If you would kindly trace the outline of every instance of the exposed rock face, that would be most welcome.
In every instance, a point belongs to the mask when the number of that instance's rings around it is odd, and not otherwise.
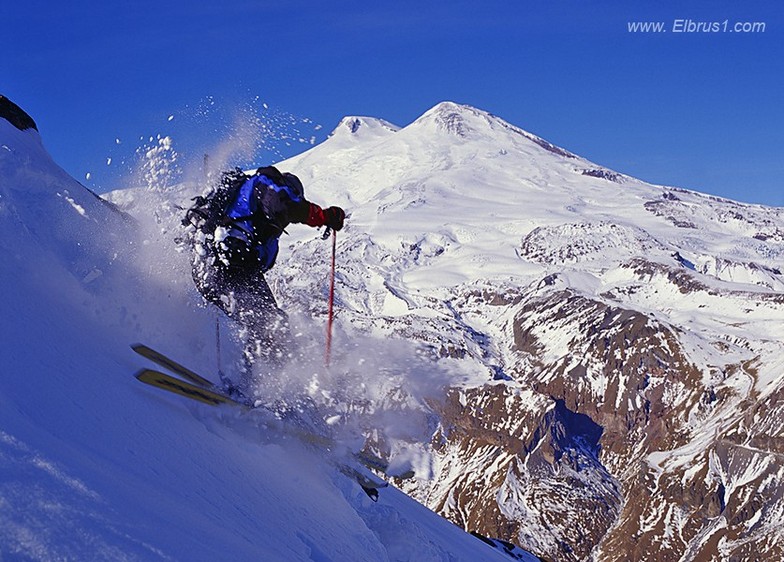
[[[33,129],[38,130],[34,120],[23,110],[21,108],[6,97],[0,94],[0,116],[8,121],[13,125],[20,130]]]
[[[622,500],[618,484],[599,461],[601,428],[587,416],[570,411],[562,400],[551,400],[541,396],[534,400],[538,407],[531,409],[531,395],[521,395],[511,391],[507,385],[496,385],[489,388],[450,393],[444,408],[443,424],[433,443],[434,450],[445,457],[434,487],[427,499],[429,504],[458,524],[490,536],[514,537],[514,541],[525,543],[527,549],[540,553],[553,551],[566,560],[582,560],[613,524],[620,510]],[[575,522],[574,513],[589,510],[594,516]],[[502,422],[514,420],[512,427]]]
[[[485,307],[509,307],[511,319],[506,326],[508,353],[504,370],[526,391],[515,390],[508,383],[451,392],[442,409],[442,427],[433,440],[433,448],[440,460],[439,471],[426,490],[412,490],[431,506],[463,527],[518,543],[545,559],[560,560],[733,560],[777,560],[782,555],[780,535],[774,530],[783,508],[782,422],[781,388],[761,400],[753,390],[758,376],[755,359],[722,365],[698,364],[682,330],[609,298],[599,299],[541,282],[535,294],[471,292],[463,303],[466,312]],[[687,273],[676,272],[639,260],[632,265],[640,279],[662,274],[679,293],[693,297],[710,292],[717,299],[731,297],[709,289]],[[780,309],[776,296],[758,295],[763,300]],[[719,341],[713,341],[716,350],[729,350]]]

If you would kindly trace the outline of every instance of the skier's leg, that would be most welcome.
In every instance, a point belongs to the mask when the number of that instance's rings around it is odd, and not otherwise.
[[[262,272],[253,268],[226,267],[214,266],[203,262],[194,264],[193,277],[199,290],[206,299],[220,308],[227,316],[240,324],[243,332],[242,336],[245,340],[239,386],[244,391],[252,390],[253,379],[253,366],[259,358],[265,363],[265,367],[273,369],[284,364],[288,353],[287,349],[290,338],[288,317],[278,306],[273,294]]]
[[[221,382],[228,393],[241,395],[251,390],[252,374],[252,368],[254,357],[250,344],[253,338],[251,334],[253,322],[250,318],[254,300],[247,297],[250,280],[249,270],[242,268],[222,266],[196,260],[193,265],[193,278],[199,291],[206,300],[217,307],[225,314],[240,325],[241,329],[240,337],[245,340],[241,361],[238,362],[239,380],[235,383],[228,377],[222,378]]]
[[[289,339],[289,324],[287,315],[279,308],[272,292],[262,273],[257,271],[249,280],[248,291],[242,304],[247,314],[246,322],[249,332],[249,343],[252,349],[252,356],[263,359],[271,366],[279,366],[284,363],[287,355],[287,346]]]

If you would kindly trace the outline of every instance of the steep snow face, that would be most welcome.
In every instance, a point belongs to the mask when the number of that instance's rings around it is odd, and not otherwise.
[[[137,192],[136,206],[125,200],[137,221],[88,191],[51,161],[35,130],[19,131],[0,118],[0,246],[4,262],[0,269],[2,336],[0,402],[0,558],[4,560],[412,560],[508,560],[505,556],[390,487],[376,505],[335,466],[340,457],[267,428],[268,417],[202,406],[140,385],[131,375],[144,362],[129,349],[130,342],[146,341],[211,377],[215,369],[215,316],[194,295],[185,255],[177,253],[171,228],[173,203],[158,192]]]
[[[70,177],[52,161],[44,149],[37,131],[33,129],[20,131],[0,117],[0,131],[3,141],[0,145],[0,175],[4,182],[4,192],[0,198],[0,215],[3,219],[3,243],[13,252],[15,238],[24,232],[37,244],[38,252],[29,257],[56,250],[49,258],[66,266],[74,277],[99,276],[98,264],[92,264],[83,259],[84,252],[80,247],[83,235],[91,237],[104,254],[103,259],[111,262],[111,257],[107,256],[119,230],[125,227],[123,217],[104,200],[93,194]]]

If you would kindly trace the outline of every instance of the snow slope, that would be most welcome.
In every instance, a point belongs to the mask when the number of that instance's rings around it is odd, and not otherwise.
[[[154,231],[92,194],[51,161],[35,130],[20,131],[0,118],[0,248],[2,252],[0,322],[0,560],[274,560],[279,561],[504,560],[508,558],[390,487],[375,505],[352,480],[342,475],[333,463],[335,456],[264,428],[265,417],[199,405],[139,384],[131,375],[144,362],[129,349],[130,342],[147,342],[208,375],[215,370],[214,313],[197,305],[183,257],[154,243]]]

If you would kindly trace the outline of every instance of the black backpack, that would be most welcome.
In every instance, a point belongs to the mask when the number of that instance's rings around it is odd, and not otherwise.
[[[201,249],[197,253],[210,255],[217,263],[238,267],[258,267],[265,272],[274,265],[278,252],[278,238],[284,229],[263,210],[252,215],[238,216],[234,208],[243,187],[251,178],[238,168],[222,173],[217,186],[205,196],[199,196],[193,199],[194,203],[187,211],[182,222],[183,226],[190,226],[203,235],[190,237],[192,247]],[[303,198],[302,185],[298,178],[290,174],[282,174],[276,167],[268,166],[257,169],[255,176],[263,176],[278,186],[285,186],[284,191],[291,197]],[[261,203],[274,209],[279,205],[279,188],[269,190],[278,197]],[[216,230],[222,226],[228,229],[230,233],[219,241],[215,239]]]
[[[239,168],[222,172],[219,183],[205,196],[198,196],[193,199],[193,205],[188,209],[182,222],[183,226],[192,226],[205,235],[212,235],[218,226],[226,226],[236,219],[231,219],[227,213],[230,207],[236,199],[242,185],[248,180],[248,176]]]
[[[259,268],[263,273],[274,265],[278,251],[278,238],[282,229],[274,224],[264,212],[239,216],[235,207],[245,185],[253,179],[238,168],[222,173],[218,184],[205,196],[195,197],[182,222],[183,226],[190,226],[195,229],[189,237],[190,244],[198,256],[208,256],[214,265],[247,268]],[[275,167],[266,167],[257,169],[256,175],[262,174],[281,182],[285,179]],[[219,240],[215,238],[219,227],[225,227]]]

